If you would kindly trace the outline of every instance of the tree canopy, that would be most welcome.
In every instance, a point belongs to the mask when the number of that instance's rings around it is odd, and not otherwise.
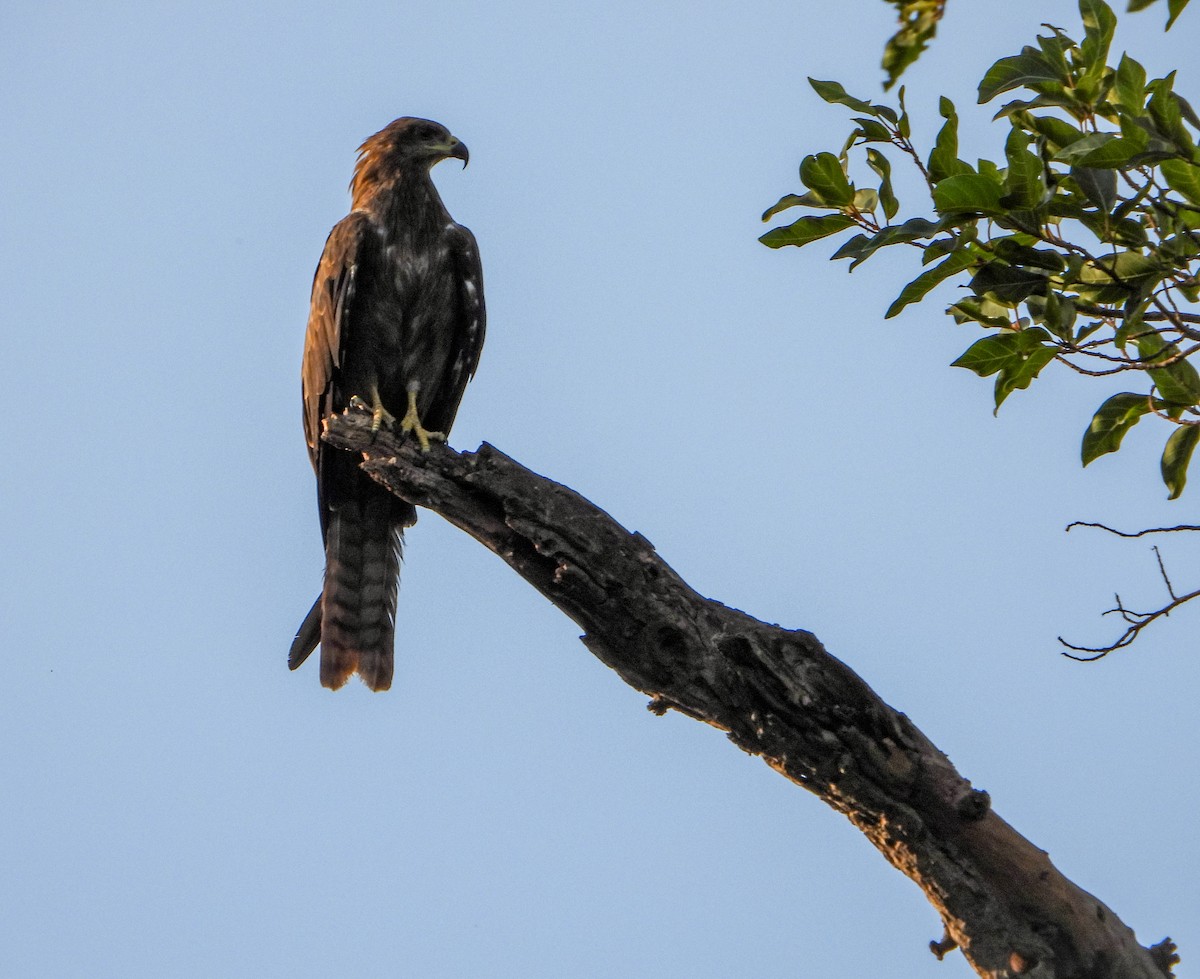
[[[1119,450],[1126,434],[1146,417],[1164,423],[1160,475],[1172,500],[1183,494],[1200,432],[1200,374],[1191,360],[1200,350],[1200,154],[1195,139],[1200,117],[1175,87],[1175,71],[1151,80],[1135,57],[1110,52],[1118,17],[1104,0],[1079,0],[1082,36],[1049,24],[1033,43],[988,67],[977,87],[980,105],[1008,97],[992,116],[1004,135],[1002,156],[970,162],[960,157],[957,107],[943,96],[937,108],[944,122],[930,148],[915,145],[903,86],[894,105],[857,98],[836,81],[809,79],[818,97],[851,110],[852,128],[841,148],[808,153],[798,168],[803,192],[786,194],[762,215],[765,222],[797,207],[816,212],[767,231],[760,240],[771,248],[802,247],[835,235],[844,237],[832,257],[855,269],[884,248],[909,248],[922,268],[885,312],[887,318],[928,299],[942,282],[965,281],[967,293],[945,309],[957,322],[975,324],[985,331],[953,364],[991,378],[996,411],[1013,392],[1026,389],[1052,364],[1089,377],[1127,376],[1131,389],[1106,397],[1083,427],[1080,449],[1082,465]],[[1116,602],[1128,629],[1107,647],[1067,646],[1079,653],[1102,654],[1132,642],[1146,624],[1199,594],[1177,595],[1163,570],[1171,603],[1150,613],[1135,613]],[[893,167],[915,167],[927,192],[923,200],[901,202],[893,185]],[[1170,0],[1170,27],[1187,3]]]

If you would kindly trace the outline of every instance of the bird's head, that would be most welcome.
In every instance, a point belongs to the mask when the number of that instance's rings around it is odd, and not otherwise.
[[[465,168],[469,160],[469,153],[466,146],[438,122],[414,117],[403,117],[396,120],[363,142],[359,149],[359,154],[351,189],[356,198],[372,185],[386,182],[403,172],[419,169],[426,172],[437,163],[448,158],[461,159]]]

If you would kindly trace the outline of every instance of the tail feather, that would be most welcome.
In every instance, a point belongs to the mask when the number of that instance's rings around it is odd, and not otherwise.
[[[326,537],[326,569],[324,589],[320,601],[321,684],[338,690],[356,671],[371,690],[388,690],[393,677],[394,633],[402,536],[392,498],[380,494],[342,504],[330,514]]]
[[[315,649],[320,641],[321,631],[321,617],[322,596],[318,596],[316,600],[300,626],[289,651],[288,664],[290,670],[295,670],[301,665]]]

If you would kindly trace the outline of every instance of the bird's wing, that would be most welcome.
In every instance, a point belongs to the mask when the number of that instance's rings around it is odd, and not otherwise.
[[[323,537],[327,530],[330,502],[340,496],[339,489],[352,479],[358,463],[325,445],[321,438],[324,420],[345,408],[349,394],[342,389],[341,372],[349,346],[361,339],[354,335],[356,287],[369,272],[375,258],[372,246],[376,239],[370,218],[361,212],[353,212],[335,226],[329,236],[314,278],[302,370],[304,428],[311,461],[317,474],[319,510]]]
[[[321,439],[323,420],[332,413],[346,407],[336,402],[338,376],[348,342],[352,342],[351,327],[356,285],[361,265],[366,257],[366,246],[372,236],[370,219],[361,212],[353,212],[338,223],[331,231],[314,277],[302,368],[302,384],[304,429],[311,460],[317,472],[323,445]]]
[[[448,392],[453,402],[451,419],[467,383],[474,375],[477,368],[485,336],[486,312],[484,300],[482,267],[475,237],[469,229],[457,224],[447,231],[450,259],[453,264],[457,288],[457,306],[455,318],[455,355],[450,361],[442,390]]]

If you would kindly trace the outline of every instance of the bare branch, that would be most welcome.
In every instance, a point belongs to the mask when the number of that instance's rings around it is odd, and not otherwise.
[[[1137,538],[1151,534],[1181,532],[1191,532],[1200,531],[1200,525],[1180,525],[1169,527],[1149,528],[1134,532],[1124,532],[1113,528],[1101,523],[1078,521],[1074,521],[1064,529],[1068,532],[1075,527],[1097,528],[1124,538]]]
[[[1012,975],[1013,963],[1041,979],[1103,975],[1161,979],[1164,968],[1110,909],[1062,876],[1045,854],[994,813],[987,794],[977,791],[907,717],[884,703],[851,669],[828,653],[812,633],[770,625],[697,594],[660,558],[645,537],[628,531],[576,492],[531,472],[488,445],[466,454],[435,444],[427,454],[384,431],[372,436],[369,416],[352,413],[332,420],[325,438],[336,446],[364,453],[364,469],[399,497],[437,512],[498,555],[582,628],[584,646],[632,686],[650,696],[654,713],[674,709],[726,732],[731,741],[849,818],[895,867],[915,881],[941,916],[947,933],[939,948],[955,942],[980,976]]]
[[[1161,554],[1160,550],[1156,544],[1152,549],[1155,554],[1161,576],[1163,579],[1168,592],[1172,599],[1178,602],[1179,598],[1175,593],[1173,586],[1166,571]]]
[[[1057,354],[1056,359],[1078,373],[1088,376],[1108,376],[1131,370],[1145,370],[1145,366],[1132,362],[1128,362],[1112,368],[1097,370],[1084,368],[1072,362],[1064,354]],[[1103,357],[1107,360],[1116,360],[1117,358]]]
[[[1178,311],[1164,312],[1157,313],[1149,312],[1142,314],[1142,319],[1147,322],[1160,322],[1200,324],[1200,314],[1186,313]],[[1085,303],[1077,303],[1076,308],[1079,312],[1105,319],[1124,319],[1127,315],[1123,310]]]
[[[1123,603],[1118,593],[1115,597],[1116,606],[1106,611],[1104,615],[1117,614],[1129,626],[1114,643],[1100,647],[1089,647],[1072,644],[1059,636],[1058,641],[1069,650],[1090,655],[1075,655],[1071,652],[1062,652],[1065,657],[1082,662],[1093,662],[1117,650],[1132,645],[1144,629],[1159,619],[1167,617],[1178,607],[1200,596],[1200,588],[1183,596],[1177,595],[1165,567],[1159,548],[1153,546],[1159,571],[1171,601],[1166,605],[1151,612],[1140,612],[1129,609]],[[1121,534],[1101,524],[1083,524],[1078,522],[1069,526],[1095,526],[1126,537],[1134,537],[1157,532],[1168,532],[1186,529],[1194,530],[1200,528],[1188,527],[1161,528],[1143,531],[1138,534]]]

